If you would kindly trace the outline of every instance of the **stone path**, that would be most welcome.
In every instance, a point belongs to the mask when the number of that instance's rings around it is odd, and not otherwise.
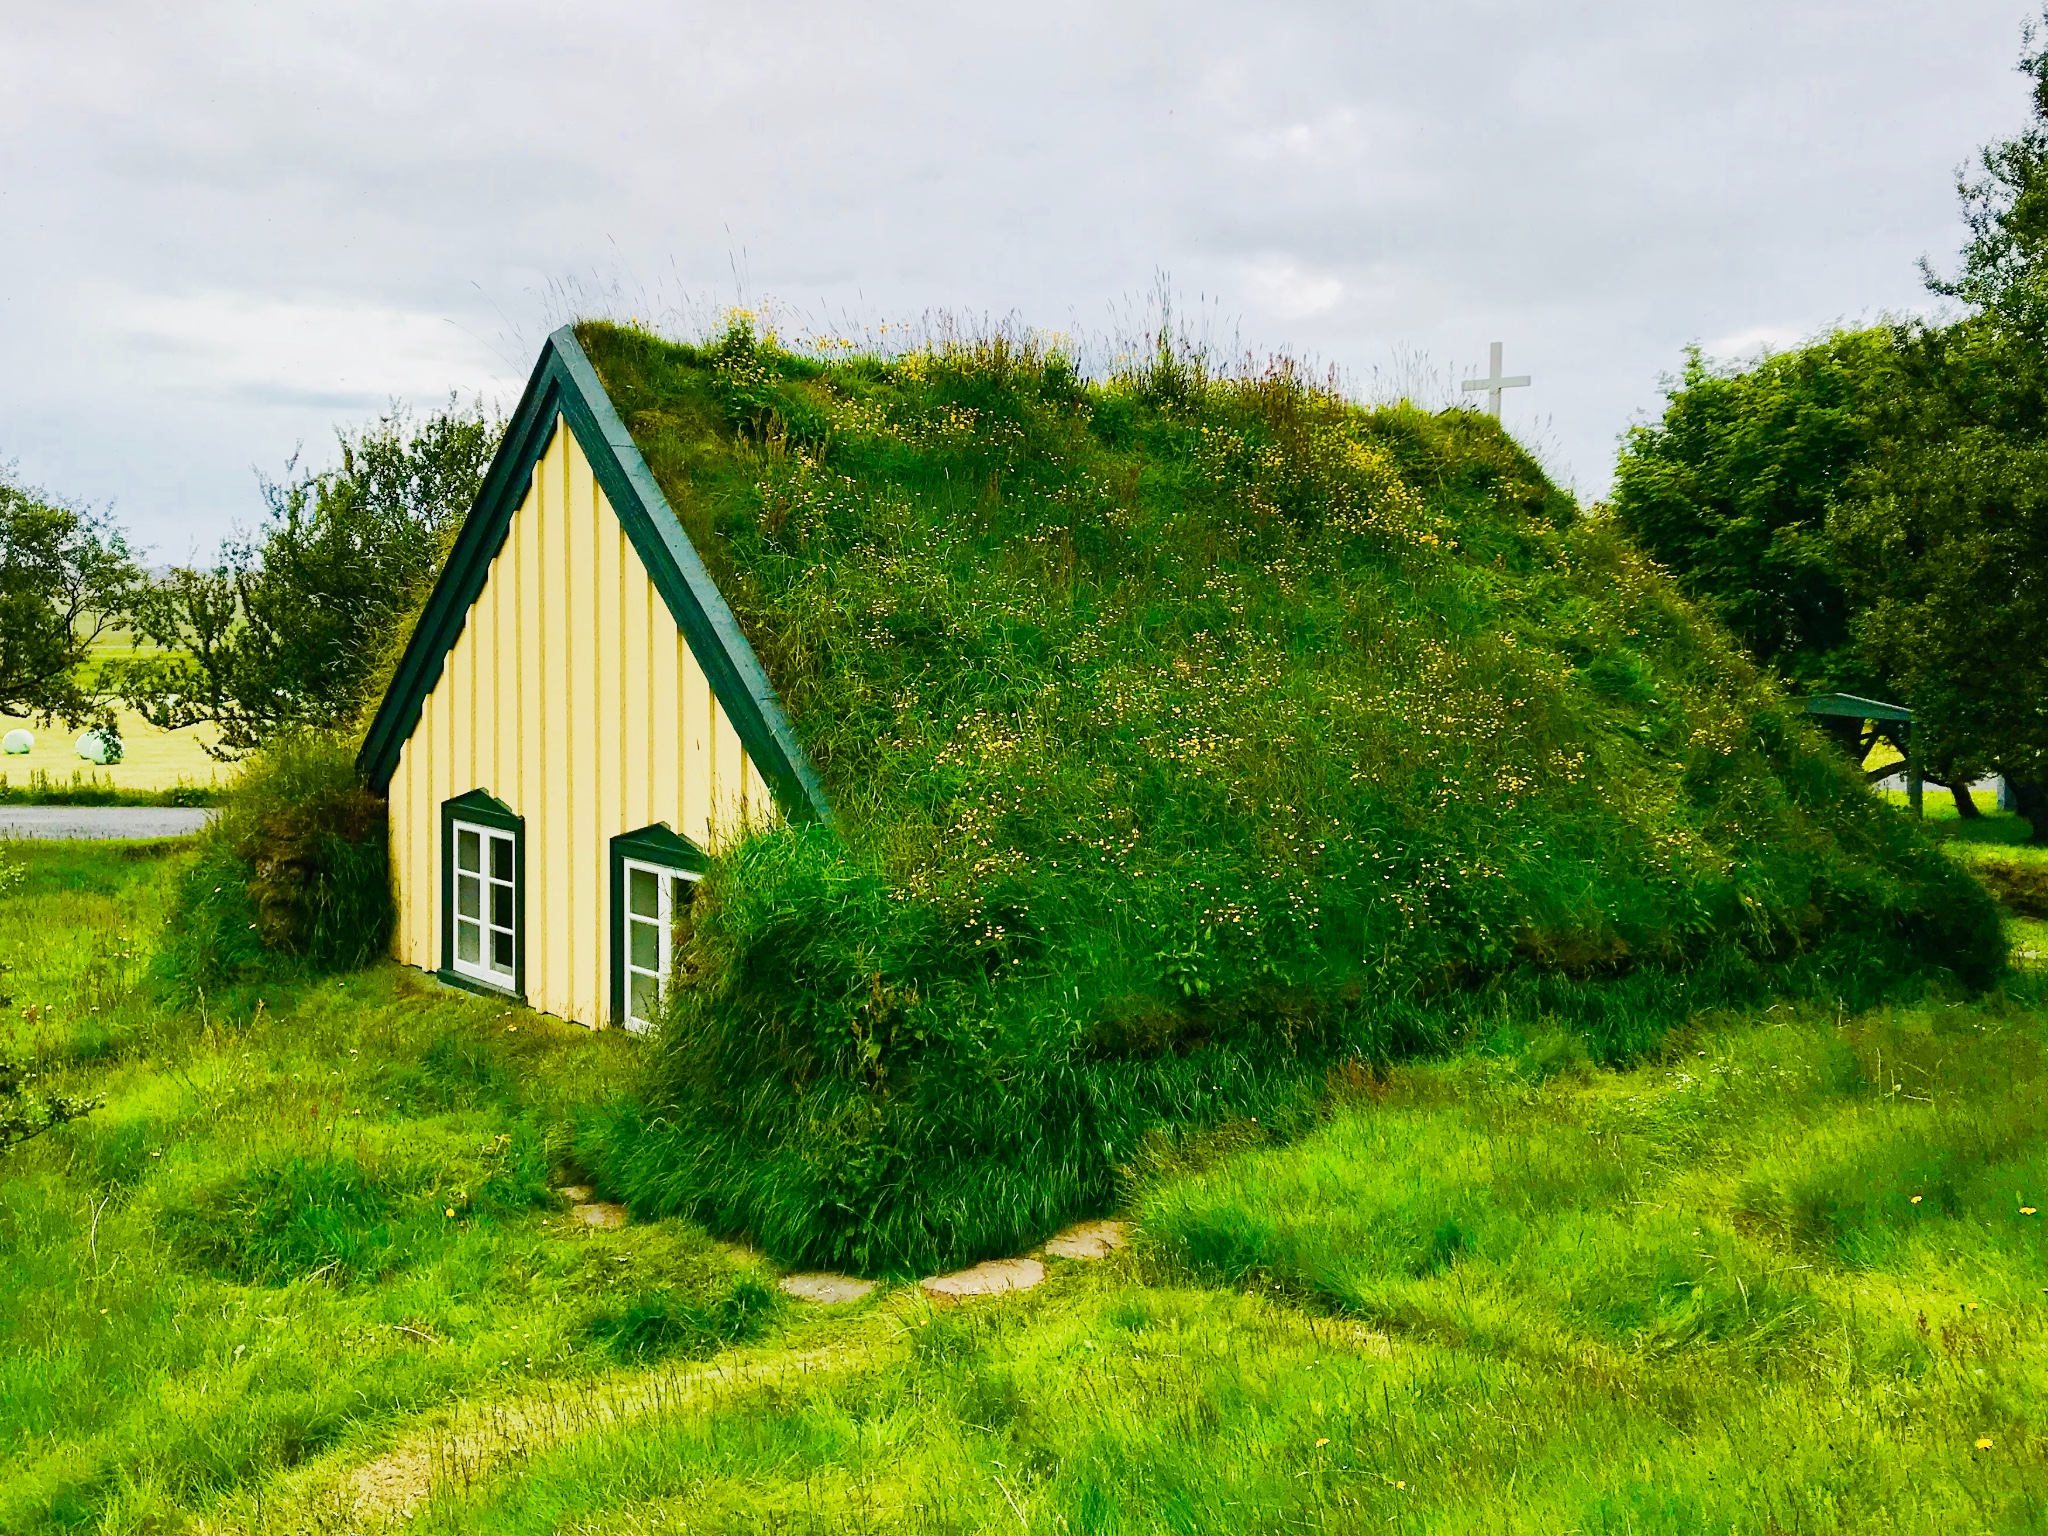
[[[1127,1245],[1128,1224],[1122,1222],[1105,1220],[1078,1224],[1064,1230],[1046,1243],[1043,1250],[1048,1256],[1078,1260],[1095,1260],[1104,1258],[1111,1252]]]
[[[152,839],[187,836],[201,831],[218,812],[208,808],[113,806],[0,806],[0,839],[15,838],[64,840],[83,839]]]
[[[875,1282],[827,1272],[785,1275],[777,1282],[779,1290],[792,1297],[824,1305],[845,1304],[863,1299],[875,1290]]]
[[[1034,1287],[1042,1281],[1045,1273],[1044,1266],[1035,1259],[1020,1258],[986,1261],[961,1271],[925,1279],[920,1284],[926,1296],[939,1304],[954,1304],[971,1297],[1000,1294]]]
[[[920,1291],[935,1304],[952,1305],[974,1297],[997,1295],[1033,1288],[1046,1278],[1045,1264],[1037,1257],[1020,1257],[987,1261],[956,1272],[926,1278],[920,1282]],[[1100,1260],[1128,1244],[1128,1223],[1107,1220],[1072,1225],[1048,1241],[1039,1252],[1049,1258],[1088,1261]],[[873,1291],[874,1283],[830,1272],[784,1276],[777,1285],[787,1295],[827,1306],[861,1300]]]
[[[1018,1257],[986,1261],[956,1272],[926,1278],[918,1283],[924,1296],[939,1305],[952,1305],[974,1297],[998,1295],[1032,1288],[1043,1282],[1047,1269],[1038,1257]],[[1097,1261],[1128,1244],[1128,1224],[1110,1219],[1071,1225],[1046,1242],[1039,1251],[1044,1257],[1082,1261]],[[784,1275],[775,1282],[782,1293],[796,1299],[824,1306],[845,1305],[865,1299],[877,1289],[874,1281],[831,1272],[809,1272]],[[595,1200],[590,1186],[557,1187],[555,1194],[570,1206],[569,1214],[574,1221],[593,1228],[614,1229],[627,1225],[629,1214],[624,1206]],[[760,1258],[750,1250],[739,1250],[748,1259]]]

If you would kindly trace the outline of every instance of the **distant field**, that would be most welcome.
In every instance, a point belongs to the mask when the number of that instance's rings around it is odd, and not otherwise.
[[[41,771],[58,780],[69,780],[75,773],[98,774],[119,789],[168,789],[182,782],[209,786],[224,779],[231,769],[207,756],[203,743],[214,739],[211,727],[195,727],[169,733],[150,726],[130,710],[117,712],[127,754],[122,763],[103,770],[78,758],[74,745],[80,732],[59,725],[46,728],[31,721],[0,714],[0,733],[19,727],[29,729],[36,737],[34,750],[25,756],[0,756],[0,774],[16,785],[26,782],[32,773]]]
[[[0,756],[0,782],[23,786],[38,771],[61,783],[80,773],[122,790],[163,790],[185,783],[207,786],[225,782],[233,768],[209,757],[204,746],[218,738],[211,725],[167,732],[148,725],[137,713],[122,708],[116,715],[126,751],[122,763],[102,769],[79,758],[74,748],[81,731],[57,724],[47,727],[0,711],[0,734],[20,727],[30,730],[36,739],[33,751],[23,756]],[[92,647],[82,677],[109,660],[124,660],[150,650],[125,629],[104,634]]]

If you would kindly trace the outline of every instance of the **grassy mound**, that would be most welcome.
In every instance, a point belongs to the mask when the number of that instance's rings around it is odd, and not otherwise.
[[[896,1271],[1011,1249],[1113,1196],[1118,1171],[1158,1129],[1231,1115],[1305,1115],[1321,1067],[1351,1054],[1380,1059],[1543,1014],[1578,1029],[1601,1060],[1628,1058],[1694,1007],[1775,989],[1819,989],[1856,1001],[1930,973],[1982,985],[2004,965],[1999,920],[1986,894],[1869,793],[1742,656],[1603,520],[1587,517],[1486,417],[1353,407],[1288,370],[1218,381],[1173,352],[1103,387],[1081,382],[1061,358],[998,340],[884,360],[800,360],[736,330],[706,349],[594,323],[579,333],[637,443],[726,591],[824,779],[842,825],[769,832],[740,847],[708,880],[644,1104],[593,1128],[589,1155],[630,1202],[753,1233],[781,1259]]]
[[[316,975],[356,969],[385,952],[397,916],[389,877],[385,802],[361,788],[352,747],[338,738],[312,733],[287,733],[249,762],[222,798],[222,809],[180,877],[164,940],[152,966],[172,996],[188,1003],[281,976]]]

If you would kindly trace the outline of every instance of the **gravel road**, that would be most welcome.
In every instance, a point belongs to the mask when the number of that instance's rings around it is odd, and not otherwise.
[[[20,806],[0,806],[0,838],[65,839],[155,839],[190,835],[201,831],[216,812],[203,808]]]

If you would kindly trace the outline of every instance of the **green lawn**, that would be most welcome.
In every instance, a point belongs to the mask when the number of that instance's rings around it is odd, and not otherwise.
[[[570,1118],[630,1080],[637,1045],[448,992],[394,969],[266,992],[250,1017],[165,1014],[136,989],[164,903],[166,847],[54,845],[8,850],[28,879],[0,900],[9,1046],[107,1107],[0,1162],[0,1530],[478,1532],[1998,1531],[2048,1529],[2048,1245],[2048,989],[2026,974],[1999,993],[1839,1018],[1822,1007],[1699,1019],[1631,1071],[1596,1070],[1570,1037],[1506,1028],[1482,1052],[1335,1078],[1321,1124],[1288,1146],[1246,1121],[1129,1171],[1135,1250],[1103,1265],[1057,1264],[1038,1291],[938,1312],[905,1286],[830,1312],[774,1299],[760,1261],[679,1221],[597,1231],[570,1224],[548,1186],[572,1178]]]

